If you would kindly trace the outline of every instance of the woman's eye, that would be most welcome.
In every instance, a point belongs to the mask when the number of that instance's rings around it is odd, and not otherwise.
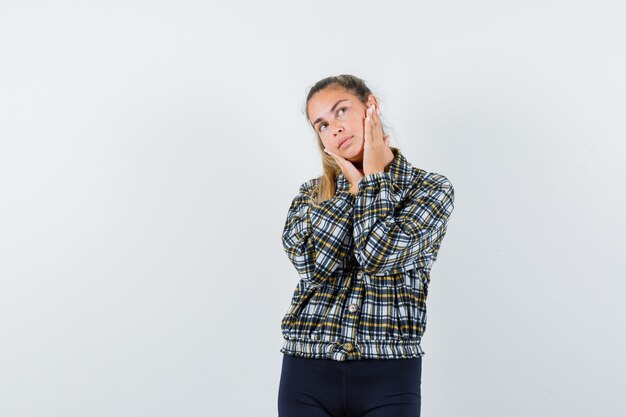
[[[322,127],[327,124],[325,123],[321,123],[319,126],[319,131],[321,132],[323,130]],[[346,107],[342,107],[337,110],[337,113],[339,113],[340,111],[344,111],[348,108]]]

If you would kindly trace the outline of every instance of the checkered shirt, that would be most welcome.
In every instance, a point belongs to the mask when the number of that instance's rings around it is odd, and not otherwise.
[[[281,353],[310,358],[344,360],[410,358],[424,356],[420,343],[426,327],[426,301],[431,267],[437,257],[454,204],[454,190],[450,181],[443,175],[413,167],[396,147],[391,147],[395,157],[387,171],[365,175],[359,182],[356,197],[349,193],[349,182],[341,172],[336,179],[337,190],[334,197],[316,206],[311,201],[319,179],[315,178],[303,183],[290,205],[282,234],[283,249],[300,276],[281,326],[283,341]]]

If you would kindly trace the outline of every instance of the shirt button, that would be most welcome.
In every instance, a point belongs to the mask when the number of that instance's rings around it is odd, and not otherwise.
[[[358,310],[358,306],[355,304],[350,304],[348,309],[350,313],[353,313],[357,311]]]
[[[363,276],[363,272],[361,271],[360,270],[357,274],[357,278],[361,279]]]
[[[345,343],[344,346],[345,349],[349,352],[353,350],[353,348],[354,348],[352,343]]]

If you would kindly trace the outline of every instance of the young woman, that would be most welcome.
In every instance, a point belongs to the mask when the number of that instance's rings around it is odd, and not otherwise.
[[[306,115],[316,133],[322,160],[323,174],[302,184],[289,209],[282,236],[284,249],[300,277],[281,327],[284,339],[282,368],[278,396],[279,417],[399,417],[419,417],[421,402],[421,358],[424,354],[420,342],[426,326],[426,302],[431,267],[437,256],[454,203],[454,189],[446,176],[412,166],[396,147],[391,147],[380,122],[378,101],[361,79],[350,74],[324,78],[313,86],[307,96]]]

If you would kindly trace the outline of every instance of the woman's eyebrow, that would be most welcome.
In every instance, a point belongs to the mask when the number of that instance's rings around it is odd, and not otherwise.
[[[340,102],[349,100],[347,99],[342,99],[340,100],[339,100],[331,107],[330,112],[332,113]],[[313,126],[314,126],[324,118],[320,117],[313,122]]]

